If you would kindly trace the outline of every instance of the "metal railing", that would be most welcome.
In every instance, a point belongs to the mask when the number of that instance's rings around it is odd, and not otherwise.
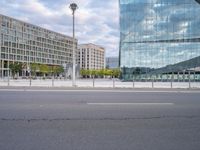
[[[154,79],[150,80],[142,81],[135,80],[133,79],[132,81],[124,82],[118,79],[114,78],[101,79],[97,79],[93,78],[95,79],[78,79],[76,83],[77,83],[77,87],[81,87],[100,88],[134,88],[132,89],[139,88],[190,88],[200,88],[200,82],[198,82],[194,80],[188,80],[182,81],[174,80],[163,81]],[[53,77],[51,78],[45,79],[41,78],[33,79],[30,80],[29,78],[25,79],[19,78],[21,79],[14,80],[16,79],[10,79],[6,78],[0,79],[0,86],[14,86],[31,87],[29,86],[38,87],[73,87],[72,84],[72,80],[61,78],[58,79]]]

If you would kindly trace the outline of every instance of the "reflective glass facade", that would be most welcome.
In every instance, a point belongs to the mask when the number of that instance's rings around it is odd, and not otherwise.
[[[196,81],[200,81],[200,9],[200,4],[195,0],[120,0],[120,66],[122,69],[122,78],[125,80],[135,80],[146,81],[150,80],[165,81],[171,80],[178,81],[187,81],[191,80]]]

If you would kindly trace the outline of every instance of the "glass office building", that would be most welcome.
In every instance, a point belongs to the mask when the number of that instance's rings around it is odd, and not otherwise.
[[[200,2],[197,0],[120,0],[120,55],[120,66],[122,70],[122,79],[127,80],[133,80],[146,81],[150,80],[163,81],[200,81],[200,9]]]

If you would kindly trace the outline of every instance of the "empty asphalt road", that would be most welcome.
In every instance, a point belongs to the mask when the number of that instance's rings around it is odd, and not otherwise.
[[[46,90],[41,91],[37,90],[4,90],[0,89],[0,150],[200,150],[200,92],[196,91],[159,91],[154,91],[108,90],[95,91],[85,90],[50,91]]]

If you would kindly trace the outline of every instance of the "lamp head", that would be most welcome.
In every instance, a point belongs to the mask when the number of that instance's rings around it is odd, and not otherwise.
[[[71,3],[69,8],[71,9],[73,13],[74,13],[77,8],[78,10],[78,7],[76,3]]]

